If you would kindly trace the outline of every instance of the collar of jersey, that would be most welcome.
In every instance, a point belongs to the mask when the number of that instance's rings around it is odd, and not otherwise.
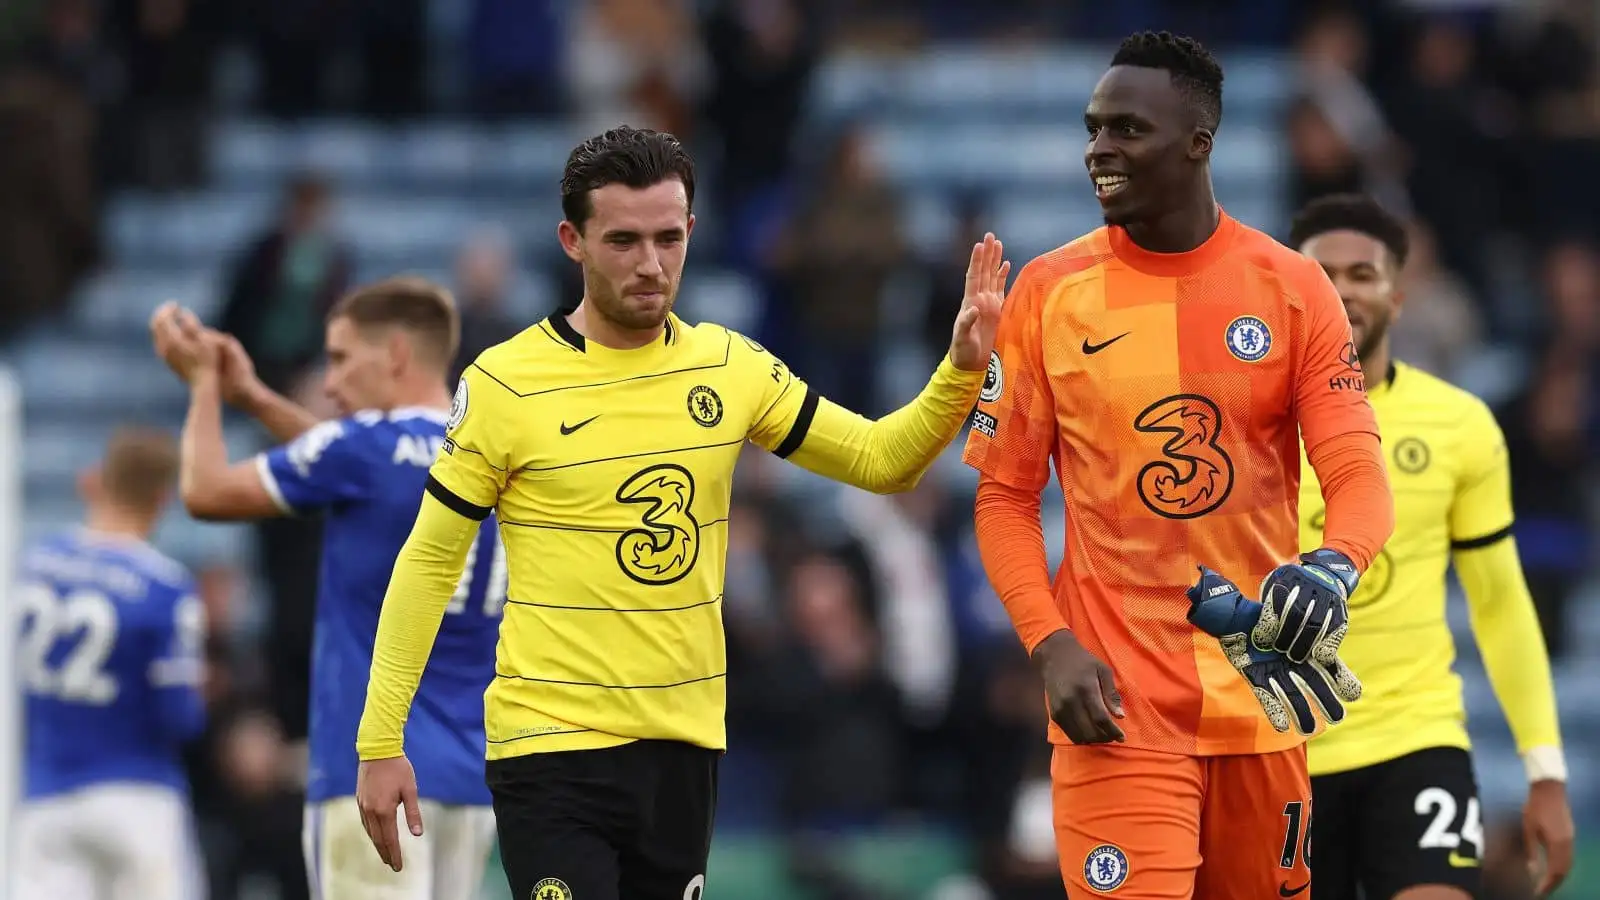
[[[1225,256],[1233,246],[1238,230],[1238,223],[1219,207],[1219,223],[1213,234],[1195,249],[1178,253],[1159,253],[1137,246],[1122,227],[1112,226],[1108,229],[1111,248],[1117,258],[1136,270],[1156,277],[1179,277],[1199,272]]]
[[[676,316],[669,313],[665,322],[662,339],[645,346],[631,350],[614,349],[588,340],[572,326],[563,312],[549,316],[547,322],[560,340],[582,353],[598,356],[605,355],[625,355],[632,359],[640,358],[677,342],[681,326]]]

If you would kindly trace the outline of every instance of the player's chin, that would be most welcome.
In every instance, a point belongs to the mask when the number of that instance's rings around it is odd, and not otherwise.
[[[1102,191],[1097,191],[1096,198],[1101,208],[1104,222],[1111,226],[1126,226],[1138,220],[1140,207],[1137,196],[1129,194],[1130,186],[1124,186],[1108,194]]]
[[[626,295],[626,310],[629,320],[628,325],[635,328],[649,328],[660,326],[666,318],[672,307],[672,295],[666,292],[639,292]]]

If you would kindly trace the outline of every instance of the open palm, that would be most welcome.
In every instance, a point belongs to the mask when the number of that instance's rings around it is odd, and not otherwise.
[[[993,350],[1011,264],[1003,258],[1003,243],[989,232],[980,243],[974,245],[966,276],[963,301],[954,326],[949,358],[957,368],[968,371],[978,371],[986,368]]]

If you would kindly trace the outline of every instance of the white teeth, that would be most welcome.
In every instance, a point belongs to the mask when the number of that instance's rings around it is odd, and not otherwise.
[[[1127,178],[1123,176],[1103,176],[1093,179],[1099,192],[1104,195],[1109,195],[1123,188],[1127,182]]]

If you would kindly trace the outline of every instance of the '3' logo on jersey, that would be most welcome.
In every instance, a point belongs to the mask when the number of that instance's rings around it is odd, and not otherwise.
[[[1220,409],[1208,398],[1195,394],[1179,394],[1156,401],[1137,415],[1133,427],[1138,432],[1172,435],[1162,446],[1162,457],[1147,463],[1139,472],[1137,486],[1139,497],[1151,511],[1165,518],[1184,519],[1199,517],[1219,507],[1231,491],[1235,474],[1232,460],[1218,444],[1222,419]]]
[[[644,506],[639,527],[629,529],[620,536],[616,545],[616,558],[620,568],[631,580],[648,585],[666,585],[679,581],[693,569],[700,549],[699,524],[691,512],[696,490],[691,472],[677,464],[659,464],[645,468],[627,479],[617,490],[616,498],[619,502]]]

